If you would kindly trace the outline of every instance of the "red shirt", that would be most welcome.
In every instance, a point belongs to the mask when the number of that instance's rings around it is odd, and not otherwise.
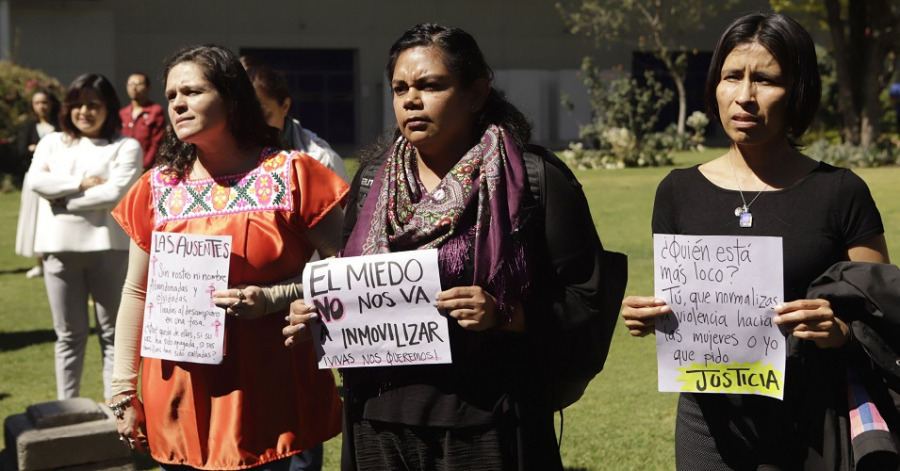
[[[155,103],[149,102],[143,108],[139,116],[135,120],[132,113],[133,105],[131,104],[121,109],[119,113],[122,123],[122,134],[128,137],[132,137],[140,142],[143,152],[143,166],[145,170],[153,166],[154,160],[164,133],[166,125],[162,107]]]

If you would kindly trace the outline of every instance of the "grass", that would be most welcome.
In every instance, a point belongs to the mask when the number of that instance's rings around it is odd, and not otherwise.
[[[615,334],[606,368],[590,385],[583,399],[566,410],[562,448],[563,459],[568,469],[601,470],[668,470],[674,467],[673,438],[676,394],[657,392],[655,346],[652,338],[632,339],[621,324]],[[19,193],[0,194],[0,305],[3,309],[0,313],[0,417],[21,413],[32,403],[55,400],[55,380],[53,372],[53,342],[55,337],[42,279],[26,279],[24,274],[34,261],[13,255],[19,199]],[[650,216],[656,186],[671,168],[576,172],[591,203],[594,218],[605,248],[629,254],[629,294],[652,294],[652,266]],[[900,258],[900,246],[892,238],[900,229],[900,199],[895,198],[896,181],[900,180],[900,168],[857,170],[868,183],[881,211],[891,252]],[[84,396],[102,401],[99,344],[93,339],[89,344],[82,391]],[[678,166],[686,166],[706,161],[720,154],[722,149],[711,149],[701,153],[676,155]],[[340,443],[338,438],[325,443],[325,470],[339,469]]]

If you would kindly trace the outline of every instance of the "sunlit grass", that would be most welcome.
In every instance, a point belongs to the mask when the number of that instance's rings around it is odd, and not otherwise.
[[[562,454],[567,468],[594,470],[669,470],[674,468],[673,445],[676,394],[657,392],[655,346],[653,338],[635,339],[630,337],[620,322],[615,334],[606,368],[589,387],[583,399],[566,410]],[[23,412],[29,404],[55,399],[55,381],[53,373],[53,330],[42,279],[26,279],[24,273],[33,262],[13,254],[19,194],[0,194],[0,307],[0,417]],[[656,185],[672,168],[576,171],[590,202],[596,226],[606,249],[628,253],[630,270],[628,294],[652,294],[652,266],[650,218]],[[895,197],[900,168],[857,170],[869,185],[884,218],[889,247],[894,254],[900,254],[894,235],[900,230],[900,200]],[[98,342],[92,339],[89,346],[83,386],[83,395],[102,401]],[[688,166],[708,160],[722,153],[722,149],[711,149],[701,153],[686,153],[676,155],[676,166]],[[340,444],[339,438],[326,443],[325,470],[339,470]],[[348,169],[352,174],[356,165],[350,160]]]

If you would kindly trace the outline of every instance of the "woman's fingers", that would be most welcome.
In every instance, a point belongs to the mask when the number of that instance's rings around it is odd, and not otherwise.
[[[798,338],[815,342],[819,348],[832,348],[839,347],[845,344],[849,338],[849,327],[834,314],[829,301],[822,299],[802,299],[776,305],[774,308],[776,315],[774,322],[789,329],[792,335]]]
[[[625,326],[629,329],[629,333],[634,336],[645,336],[655,331],[656,318],[671,312],[671,308],[662,299],[654,297],[638,296],[628,296],[623,301],[623,308],[621,314],[624,320]]]
[[[492,295],[479,286],[459,286],[437,293],[435,306],[446,311],[449,316],[457,320],[460,326],[466,329],[478,331],[489,329],[496,324],[497,314],[496,300]]]
[[[311,339],[310,324],[319,318],[314,305],[307,305],[304,300],[300,299],[291,303],[289,313],[284,320],[289,324],[283,328],[282,333],[285,338],[284,344],[289,347],[299,343],[307,341]]]

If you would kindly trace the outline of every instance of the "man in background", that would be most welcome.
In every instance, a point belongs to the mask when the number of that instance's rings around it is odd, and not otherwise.
[[[120,110],[120,115],[122,123],[122,134],[135,139],[140,142],[143,152],[143,170],[151,169],[165,129],[164,111],[161,106],[149,100],[150,83],[146,74],[140,73],[133,73],[127,79],[127,94],[132,102]]]

